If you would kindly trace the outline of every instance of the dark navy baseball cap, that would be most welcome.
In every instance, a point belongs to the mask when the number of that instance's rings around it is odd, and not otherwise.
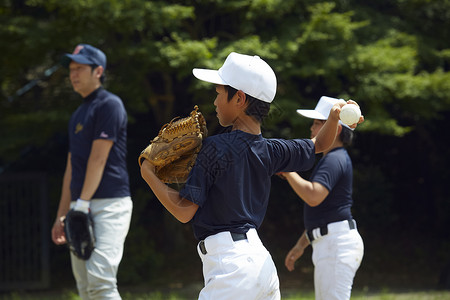
[[[106,69],[107,60],[105,54],[99,49],[87,44],[78,44],[72,54],[66,54],[61,58],[61,63],[64,67],[68,68],[71,61],[74,61],[81,64],[96,65],[101,66]]]

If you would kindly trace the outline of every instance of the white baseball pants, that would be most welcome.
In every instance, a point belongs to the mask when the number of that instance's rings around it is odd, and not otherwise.
[[[275,265],[270,254],[263,245],[255,229],[252,229],[247,232],[247,240],[233,241],[229,232],[223,232],[207,237],[204,241],[204,245],[207,253],[203,254],[199,246],[197,248],[198,252],[203,264],[203,273],[205,286],[201,291],[199,295],[199,300],[219,300],[240,299],[253,300],[259,299],[276,300],[280,299],[279,281]]]
[[[364,247],[362,239],[356,228],[351,230],[347,220],[328,224],[328,234],[317,238],[312,243],[313,250],[312,257],[313,263],[315,267],[314,272],[315,300],[339,300],[350,299],[354,276],[360,265],[363,257]]]
[[[78,258],[71,253],[71,261],[73,274],[76,280],[79,295],[83,300],[104,299],[122,299],[117,288],[117,280],[116,278],[119,264],[122,258],[125,239],[129,229],[131,219],[133,203],[130,197],[123,198],[93,199],[90,204],[90,208],[93,219],[94,227],[94,233],[96,240],[96,246],[90,258],[86,261]]]

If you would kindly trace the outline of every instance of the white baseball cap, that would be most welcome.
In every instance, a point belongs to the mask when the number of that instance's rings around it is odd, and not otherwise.
[[[216,84],[224,85],[228,85],[247,94],[260,100],[268,103],[272,102],[276,94],[277,82],[275,74],[271,67],[263,60],[258,56],[245,55],[232,52],[227,57],[222,67],[218,70],[193,68],[193,75],[197,78],[204,81]]]
[[[322,120],[327,120],[331,109],[334,104],[343,99],[338,99],[325,96],[322,96],[316,106],[314,110],[298,109],[297,108],[297,113],[308,118]],[[340,124],[352,130],[354,130],[347,125],[340,121],[339,122]]]

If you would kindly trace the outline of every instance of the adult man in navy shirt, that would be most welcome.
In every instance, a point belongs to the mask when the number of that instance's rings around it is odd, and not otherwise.
[[[307,170],[313,166],[315,153],[325,150],[331,145],[335,138],[339,117],[340,105],[334,105],[330,119],[316,138],[301,140],[265,139],[261,134],[261,121],[268,115],[270,104],[275,96],[277,83],[275,74],[269,65],[259,57],[240,54],[232,52],[227,58],[223,66],[218,70],[193,69],[193,75],[199,79],[216,84],[217,96],[214,103],[220,124],[225,127],[231,126],[231,132],[224,133],[206,138],[192,170],[184,187],[178,192],[164,184],[155,175],[154,166],[145,160],[141,167],[141,174],[165,208],[182,222],[192,221],[195,236],[200,241],[197,249],[203,264],[204,285],[198,299],[280,299],[279,282],[275,266],[271,257],[259,238],[257,231],[265,216],[269,198],[271,176],[279,171]]]
[[[76,281],[79,294],[82,299],[121,299],[117,286],[117,270],[122,257],[124,242],[128,232],[132,213],[132,203],[130,195],[128,171],[126,166],[127,114],[120,98],[104,89],[102,84],[106,67],[106,56],[102,51],[90,45],[80,44],[75,49],[73,53],[64,55],[62,65],[69,68],[71,81],[74,91],[83,96],[83,102],[72,115],[69,124],[69,148],[60,201],[55,222],[52,229],[52,240],[58,245],[66,243],[63,227],[63,220],[70,208],[92,214],[96,246],[89,260],[82,260],[71,253],[72,270]]]

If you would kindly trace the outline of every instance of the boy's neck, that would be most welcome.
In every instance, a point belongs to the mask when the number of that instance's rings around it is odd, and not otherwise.
[[[331,151],[336,148],[343,147],[343,144],[337,137],[335,141],[333,144],[330,148],[323,152],[323,154],[324,156],[328,154]]]
[[[246,115],[245,116],[239,117],[233,122],[233,125],[232,130],[239,130],[250,134],[257,135],[261,134],[261,124],[253,117]]]

